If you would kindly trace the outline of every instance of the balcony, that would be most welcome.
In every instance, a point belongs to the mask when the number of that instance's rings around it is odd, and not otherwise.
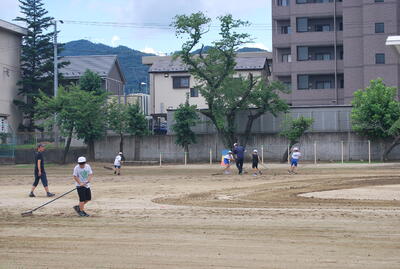
[[[295,4],[295,0],[290,9],[292,15],[307,15],[311,14],[314,16],[320,16],[333,15],[335,9],[334,4],[333,2],[329,3],[313,3],[299,4]],[[336,14],[339,15],[343,14],[343,6],[342,2],[337,2],[336,5]]]

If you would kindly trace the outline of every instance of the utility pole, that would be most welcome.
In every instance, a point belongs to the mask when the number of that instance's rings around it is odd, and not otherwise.
[[[58,54],[57,29],[57,20],[53,20],[54,31],[53,42],[54,58],[53,62],[54,66],[54,98],[56,98],[58,93]],[[55,143],[58,148],[59,142],[59,132],[58,127],[55,122],[54,127],[54,129]],[[60,20],[59,22],[63,23],[64,22]]]

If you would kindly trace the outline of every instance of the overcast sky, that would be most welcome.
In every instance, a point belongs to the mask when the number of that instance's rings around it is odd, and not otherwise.
[[[174,31],[169,26],[174,16],[178,14],[189,14],[200,10],[213,19],[213,26],[204,43],[209,43],[217,38],[218,28],[217,15],[232,14],[235,18],[249,21],[253,24],[244,30],[254,38],[254,43],[248,46],[258,47],[271,50],[271,0],[250,0],[246,1],[238,0],[61,0],[43,0],[45,8],[49,11],[49,15],[66,22],[59,26],[60,34],[59,39],[61,43],[81,39],[86,39],[96,43],[102,43],[112,46],[124,45],[142,51],[168,53],[179,49],[182,41],[175,36]],[[0,19],[11,22],[19,13],[18,0],[0,0]],[[102,22],[120,23],[116,26],[105,26]],[[84,22],[101,22],[88,25]],[[73,21],[82,21],[78,25]]]

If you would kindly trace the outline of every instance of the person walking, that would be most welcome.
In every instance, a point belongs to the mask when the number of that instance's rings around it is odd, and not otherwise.
[[[114,165],[114,174],[120,175],[121,165],[123,162],[125,158],[123,157],[123,153],[121,152],[120,151],[116,157],[115,156]]]
[[[291,156],[291,165],[289,171],[288,169],[289,174],[296,174],[295,169],[297,168],[299,159],[300,159],[301,155],[301,154],[298,148],[296,147],[294,147]]]
[[[227,154],[222,157],[222,161],[221,164],[224,168],[223,173],[226,174],[231,174],[231,170],[230,169],[232,161],[234,161],[234,158],[231,150]]]
[[[243,168],[244,156],[245,148],[237,143],[234,143],[234,148],[233,153],[235,154],[236,158],[235,157],[236,164],[237,170],[238,168],[238,173],[239,175],[242,174]]]
[[[86,157],[78,157],[78,164],[74,168],[73,173],[73,177],[77,190],[79,198],[79,205],[73,206],[74,210],[78,213],[79,216],[84,217],[89,217],[90,215],[85,212],[84,209],[85,205],[91,200],[91,194],[90,183],[93,177],[93,173],[90,165],[86,163]]]
[[[252,155],[252,164],[253,172],[253,176],[257,176],[257,174],[258,172],[261,176],[262,174],[261,170],[258,169],[258,165],[260,160],[260,158],[258,154],[258,151],[255,149],[254,148]]]
[[[55,194],[50,192],[49,190],[47,177],[44,165],[44,161],[43,154],[42,154],[45,150],[45,146],[42,144],[38,144],[37,147],[35,154],[35,159],[34,178],[34,182],[32,186],[31,193],[30,191],[29,197],[36,197],[34,193],[35,188],[36,188],[39,183],[40,179],[42,183],[45,190],[47,194],[47,197],[51,197],[55,195]]]

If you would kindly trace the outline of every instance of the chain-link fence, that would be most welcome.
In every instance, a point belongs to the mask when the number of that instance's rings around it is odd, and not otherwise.
[[[0,158],[14,158],[15,154],[16,140],[15,135],[11,133],[0,133]]]

